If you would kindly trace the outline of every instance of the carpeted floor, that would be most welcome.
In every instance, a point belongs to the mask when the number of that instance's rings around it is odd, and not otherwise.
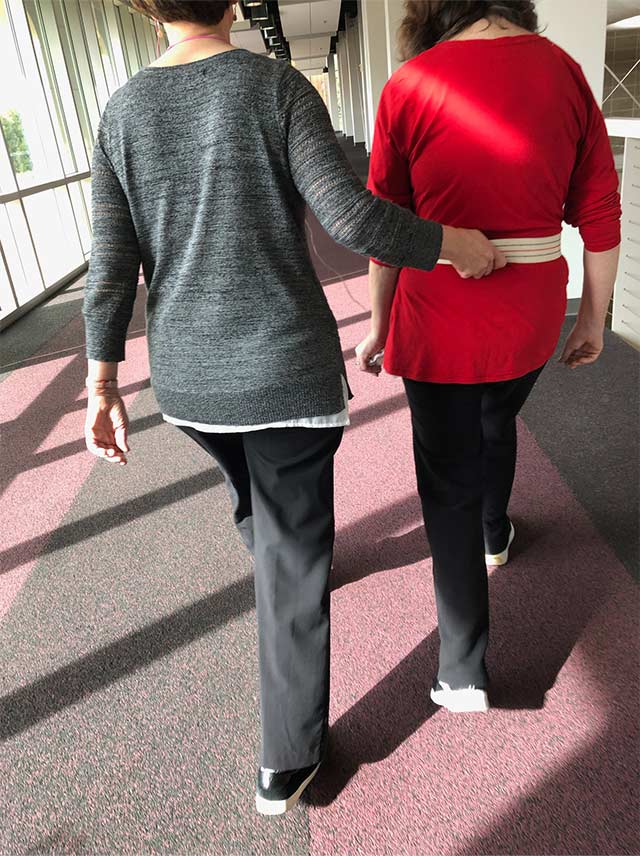
[[[521,452],[512,509],[518,532],[510,565],[491,574],[493,709],[484,717],[456,717],[433,707],[426,694],[436,661],[437,635],[430,560],[414,489],[407,410],[399,379],[366,377],[353,371],[353,349],[367,329],[366,263],[333,244],[310,217],[317,264],[339,324],[355,394],[352,421],[337,460],[337,541],[333,583],[331,755],[305,803],[284,818],[269,820],[254,815],[253,788],[258,739],[254,607],[251,567],[229,519],[225,488],[204,454],[182,434],[161,422],[148,381],[142,300],[138,300],[122,377],[132,424],[132,456],[128,468],[106,467],[83,451],[84,368],[79,283],[18,322],[2,336],[3,540],[0,588],[1,759],[0,764],[0,854],[122,853],[470,856],[474,854],[638,854],[638,596],[630,572],[637,568],[638,354],[610,333],[598,366],[573,372],[550,362],[527,405],[520,426]]]

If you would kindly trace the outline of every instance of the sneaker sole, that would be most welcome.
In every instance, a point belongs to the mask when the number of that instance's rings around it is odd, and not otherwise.
[[[515,529],[512,522],[511,526],[508,544],[504,551],[498,554],[485,554],[485,563],[489,566],[499,566],[504,565],[508,562],[509,556],[509,550],[515,536]]]
[[[434,703],[445,708],[450,711],[456,713],[487,712],[490,708],[487,692],[483,690],[476,690],[470,691],[463,696],[458,694],[454,695],[443,690],[437,690],[431,689],[430,696]],[[448,696],[448,700],[444,700]]]
[[[256,808],[259,814],[270,816],[280,815],[285,813],[295,806],[303,792],[315,776],[321,764],[318,764],[308,777],[301,784],[295,792],[287,800],[269,800],[256,793]]]

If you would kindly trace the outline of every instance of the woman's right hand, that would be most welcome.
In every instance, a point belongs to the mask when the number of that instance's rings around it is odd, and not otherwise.
[[[129,449],[127,437],[128,421],[125,405],[122,399],[117,393],[97,394],[90,391],[89,395],[85,425],[85,437],[87,448],[91,453],[109,462],[125,465],[127,461],[125,454]]]
[[[472,278],[479,279],[490,274],[495,270],[505,267],[507,263],[505,255],[489,241],[484,234],[477,230],[460,229],[444,226],[441,254],[442,259],[450,261],[460,276],[465,279]]]
[[[594,363],[602,352],[604,345],[604,324],[596,322],[586,322],[578,319],[566,341],[559,362],[564,364],[573,369],[579,366]]]

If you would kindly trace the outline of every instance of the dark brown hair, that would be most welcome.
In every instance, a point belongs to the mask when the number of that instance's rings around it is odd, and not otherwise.
[[[398,46],[401,59],[409,59],[432,47],[441,41],[453,37],[471,25],[484,18],[501,17],[518,26],[537,33],[538,22],[534,0],[405,0],[405,15],[398,32]]]
[[[184,21],[213,26],[219,24],[231,4],[231,0],[131,0],[132,6],[142,13],[163,23],[169,23]]]

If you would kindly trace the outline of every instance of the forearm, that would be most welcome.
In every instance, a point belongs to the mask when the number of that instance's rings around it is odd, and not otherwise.
[[[140,254],[137,237],[127,198],[104,150],[99,142],[95,148],[92,161],[92,212],[93,236],[91,256],[83,303],[88,358],[91,364],[114,365],[125,358],[125,342],[137,291]]]
[[[377,258],[389,264],[431,270],[439,258],[442,240],[442,228],[439,224],[419,218],[409,210],[375,196],[365,188],[351,167],[335,135],[326,108],[315,89],[295,71],[287,71],[282,91],[285,102],[282,106],[283,124],[287,130],[288,158],[292,177],[297,189],[328,233],[339,243],[358,253]]]
[[[578,317],[578,321],[585,324],[596,326],[604,326],[605,321],[616,278],[620,246],[603,252],[596,252],[584,251],[584,277],[582,297]]]
[[[375,257],[388,264],[431,270],[440,256],[442,241],[442,228],[439,224],[419,218],[409,210],[375,196],[364,187],[352,171],[339,144],[328,136],[323,143],[317,142],[312,162],[328,180],[311,181],[309,161],[305,162],[304,179],[300,179],[305,199],[325,229],[337,242],[362,255]]]
[[[400,269],[396,267],[384,267],[370,261],[369,272],[369,291],[371,307],[371,333],[383,343],[386,339],[388,332],[392,305]]]

